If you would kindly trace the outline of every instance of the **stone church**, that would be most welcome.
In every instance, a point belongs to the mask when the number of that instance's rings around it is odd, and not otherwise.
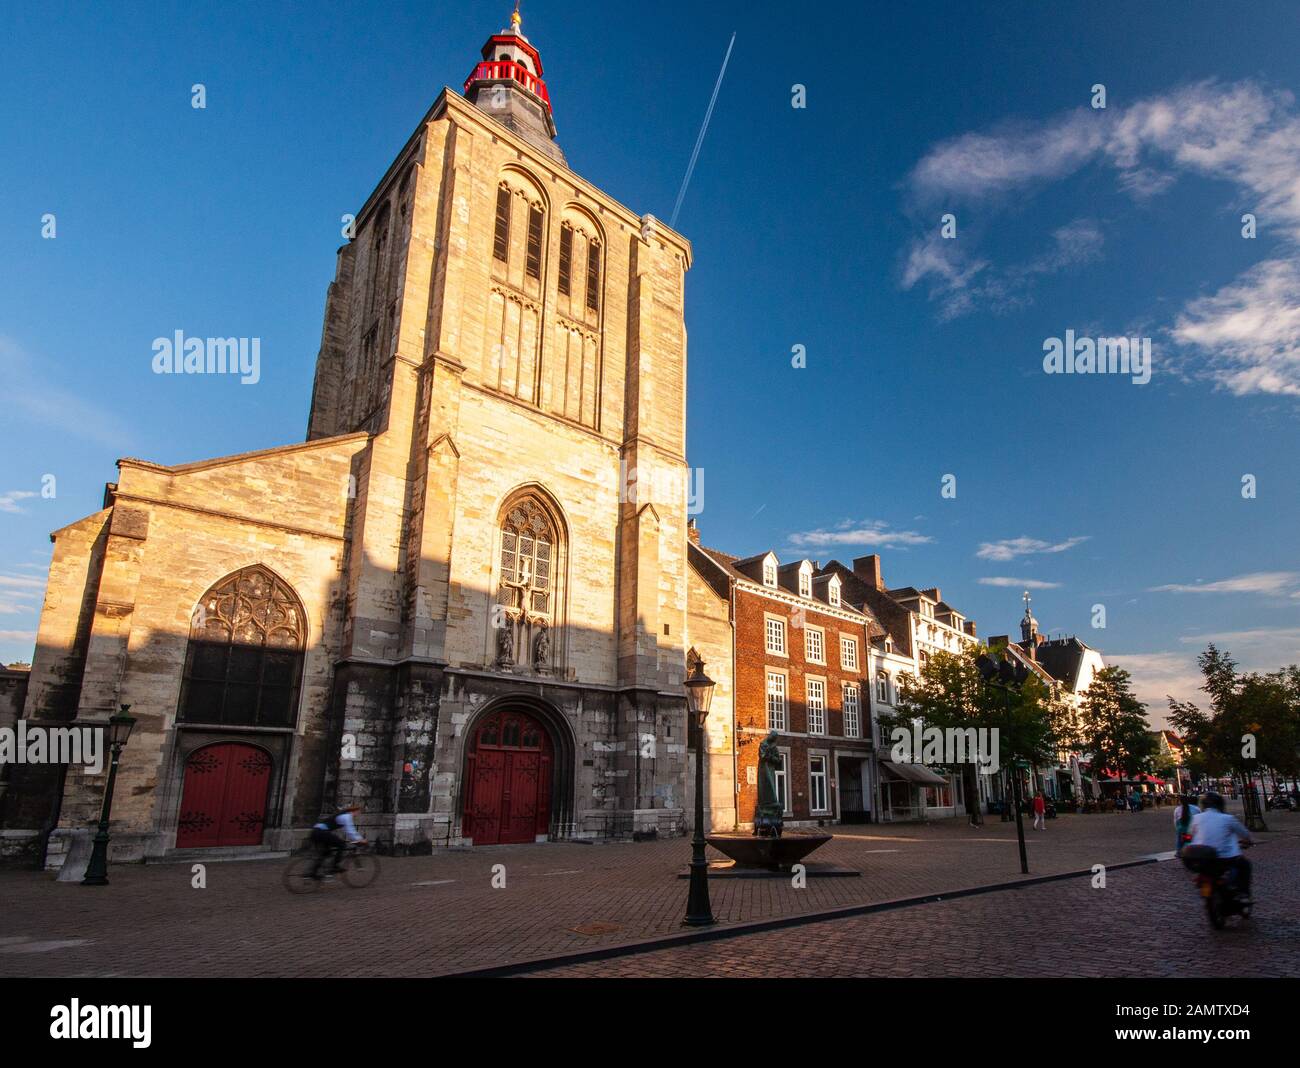
[[[688,766],[684,679],[688,576],[685,495],[636,493],[636,487],[686,485],[684,276],[692,258],[688,241],[648,216],[640,217],[570,170],[559,146],[540,56],[515,17],[486,43],[461,92],[443,89],[359,212],[328,292],[305,442],[174,466],[123,458],[100,511],[57,531],[24,716],[35,723],[98,722],[126,703],[139,722],[124,752],[114,800],[114,860],[179,856],[183,850],[285,849],[326,809],[357,803],[362,832],[399,850],[683,830]],[[70,833],[96,819],[105,781],[72,768],[11,782],[8,826],[44,826],[50,867],[59,864]]]

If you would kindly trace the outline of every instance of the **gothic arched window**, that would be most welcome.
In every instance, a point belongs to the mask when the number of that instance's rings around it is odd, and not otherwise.
[[[502,510],[499,529],[500,546],[496,599],[497,605],[493,618],[496,665],[513,670],[523,669],[541,673],[552,672],[557,662],[554,645],[555,631],[562,608],[557,587],[561,574],[561,539],[559,529],[551,511],[538,497],[528,494],[513,500]]]
[[[303,608],[291,589],[266,568],[256,564],[234,573],[210,588],[194,611],[188,644],[178,720],[191,723],[291,728],[295,723],[306,630]]]
[[[502,533],[500,602],[510,608],[518,608],[529,614],[538,613],[550,616],[551,606],[553,553],[555,538],[553,526],[545,510],[533,498],[525,498],[509,509],[502,525]]]

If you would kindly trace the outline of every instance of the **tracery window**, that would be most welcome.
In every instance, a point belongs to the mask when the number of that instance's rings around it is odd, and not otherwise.
[[[500,603],[532,613],[549,614],[554,540],[554,533],[548,515],[534,499],[526,498],[509,511],[502,527]]]
[[[292,728],[295,721],[307,630],[301,605],[291,589],[266,568],[256,564],[236,572],[209,589],[195,610],[188,643],[178,720],[191,723]]]
[[[557,584],[561,578],[562,556],[561,533],[551,512],[537,497],[526,495],[508,504],[500,521],[500,549],[495,612],[493,616],[494,664],[507,670],[549,674],[562,664],[561,620],[562,608]]]

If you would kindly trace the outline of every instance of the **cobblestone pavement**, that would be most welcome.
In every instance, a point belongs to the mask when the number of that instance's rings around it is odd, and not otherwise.
[[[556,843],[441,852],[431,857],[384,858],[380,881],[363,891],[332,883],[310,897],[291,897],[280,884],[283,859],[206,864],[206,889],[194,888],[189,864],[114,866],[109,887],[84,887],[25,870],[0,872],[0,976],[431,976],[679,935],[687,884],[676,877],[689,857],[689,842],[677,840],[599,845]],[[857,869],[863,877],[810,879],[803,890],[784,879],[715,879],[710,882],[715,913],[723,923],[733,924],[1000,883],[1019,878],[1014,824],[993,822],[978,830],[959,822],[842,827],[814,859]],[[1172,820],[1169,808],[1141,813],[1061,817],[1039,833],[1027,828],[1032,875],[1079,870],[1097,863],[1113,864],[1171,848]],[[1300,833],[1300,815],[1269,816],[1275,836]],[[1186,889],[1167,864],[1157,877],[1171,881],[1181,899]],[[494,865],[505,865],[505,889],[491,888]],[[1068,939],[1052,939],[1066,961],[1074,958]],[[1010,900],[1056,892],[1049,884]],[[1116,872],[1119,887],[1132,877]]]
[[[854,917],[842,918],[527,973],[531,977],[604,978],[736,977],[741,978],[892,977],[1291,977],[1300,976],[1300,836],[1266,838],[1252,853],[1256,906],[1248,924],[1233,918],[1222,932],[1211,929],[1189,873],[1176,861],[1109,872],[1105,888],[1093,888],[1090,879],[1080,878]]]

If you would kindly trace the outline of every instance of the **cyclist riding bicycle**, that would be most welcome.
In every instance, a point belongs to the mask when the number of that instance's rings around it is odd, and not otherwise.
[[[310,841],[317,851],[316,861],[310,873],[312,879],[322,879],[321,867],[327,856],[332,855],[332,867],[325,875],[331,875],[339,869],[343,854],[349,843],[365,843],[366,839],[356,830],[354,814],[360,811],[360,806],[353,805],[342,809],[313,826]]]

